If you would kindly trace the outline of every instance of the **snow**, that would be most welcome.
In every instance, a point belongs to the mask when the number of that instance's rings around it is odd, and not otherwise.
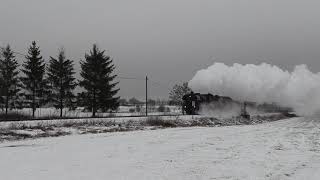
[[[304,118],[293,118],[264,124],[241,126],[213,127],[172,128],[157,130],[78,135],[10,142],[0,144],[0,171],[1,179],[12,180],[20,179],[31,180],[66,180],[75,179],[79,180],[118,179],[135,179],[139,180],[164,179],[172,180],[217,179],[268,179],[273,180],[284,179],[318,179],[320,175],[320,124],[316,119]]]

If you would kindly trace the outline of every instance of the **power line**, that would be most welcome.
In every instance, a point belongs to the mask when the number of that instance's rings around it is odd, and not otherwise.
[[[170,89],[169,86],[167,86],[162,83],[158,82],[148,79],[148,82],[149,80],[151,86],[161,87],[163,88]],[[145,79],[133,77],[128,77],[120,76],[115,77],[119,79],[134,80],[145,81]]]
[[[159,87],[170,89],[169,87],[169,83],[168,85],[166,85],[163,83],[162,83],[155,81],[150,80],[152,86],[153,85]]]
[[[128,77],[118,76],[115,78],[122,79],[135,80],[146,80],[144,79],[133,77]]]
[[[168,89],[170,88],[162,83],[158,82],[148,79],[148,80],[150,83],[150,85],[159,87],[168,88]],[[120,79],[133,80],[138,80],[145,81],[145,77],[144,79],[142,78],[133,77],[117,76],[116,78]]]
[[[118,73],[116,78],[121,79],[136,80],[143,80],[144,82],[145,78],[144,77],[140,77],[129,75],[125,75],[121,73]]]
[[[122,76],[118,76],[115,78],[121,79],[134,80],[138,80],[145,81],[145,78],[131,77]],[[163,84],[158,82],[152,81],[149,79],[147,79],[151,82],[151,86],[152,85],[160,87],[164,87],[164,85]],[[18,52],[19,51],[11,51],[15,54],[25,57],[27,56],[26,54]],[[5,48],[4,47],[0,47],[1,50],[4,51],[5,51]],[[168,88],[167,85],[166,88]]]

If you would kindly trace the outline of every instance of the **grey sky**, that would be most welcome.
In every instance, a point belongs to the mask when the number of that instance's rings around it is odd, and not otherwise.
[[[313,72],[320,72],[320,1],[304,0],[174,0],[63,0],[0,0],[0,42],[3,46],[8,43],[17,51],[25,52],[32,40],[36,40],[40,46],[44,57],[56,56],[58,48],[62,46],[66,49],[68,57],[76,62],[77,70],[79,67],[78,62],[91,47],[92,43],[97,43],[101,49],[107,49],[109,54],[114,58],[118,73],[124,76],[144,78],[145,74],[149,75],[152,80],[161,83],[150,85],[150,96],[166,98],[170,87],[175,83],[190,80],[196,71],[217,61],[229,64],[236,62],[241,63],[254,63],[267,62],[290,70],[297,64],[307,64]],[[120,80],[120,95],[127,97],[144,97],[144,81]]]

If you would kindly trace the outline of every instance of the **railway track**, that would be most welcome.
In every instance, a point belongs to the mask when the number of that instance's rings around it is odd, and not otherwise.
[[[185,116],[189,116],[191,115],[175,114],[169,114],[165,115],[147,115],[149,116],[142,115],[124,116],[109,116],[91,117],[64,117],[60,118],[54,117],[34,118],[28,119],[13,119],[15,118],[9,119],[0,119],[0,122],[14,122],[33,121],[50,121],[69,120],[77,120],[77,119],[82,120],[86,120],[105,119],[117,119],[138,118],[157,117],[168,117]]]
[[[102,117],[97,117],[93,118],[93,117],[69,118],[55,119],[57,118],[45,119],[36,119],[9,121],[10,120],[4,121],[0,121],[0,129],[3,129],[18,126],[28,126],[26,127],[41,126],[59,125],[64,124],[78,124],[87,123],[91,124],[95,122],[100,123],[101,123],[101,121],[111,122],[117,124],[126,123],[124,122],[133,121],[144,121],[148,119],[149,118],[156,117],[160,117],[162,121],[163,120],[175,120],[178,118],[182,120],[189,120],[197,117],[193,115],[150,115],[146,116],[134,116]]]

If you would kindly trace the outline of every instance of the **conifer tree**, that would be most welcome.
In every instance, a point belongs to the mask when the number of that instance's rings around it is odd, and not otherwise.
[[[113,61],[110,57],[105,55],[105,51],[102,51],[94,44],[92,49],[89,54],[85,54],[85,61],[80,61],[81,67],[81,72],[80,74],[82,78],[79,85],[85,89],[84,97],[87,103],[86,107],[92,110],[92,116],[95,117],[97,110],[106,111],[112,109],[116,109],[119,105],[118,101],[120,97],[114,97],[120,89],[116,89],[117,82],[113,83],[113,79],[117,76],[112,74],[115,68]]]
[[[7,47],[3,49],[3,50],[0,57],[0,86],[2,99],[4,102],[5,106],[5,110],[6,116],[8,113],[8,109],[10,105],[15,103],[9,101],[14,101],[20,89],[19,88],[19,80],[18,73],[19,75],[18,66],[19,66],[11,49],[9,45],[7,45]]]
[[[48,70],[48,81],[50,85],[51,91],[51,99],[53,102],[55,107],[59,109],[60,109],[60,117],[62,117],[63,113],[63,108],[65,107],[69,107],[69,108],[73,107],[73,100],[75,97],[72,91],[75,89],[76,85],[74,75],[73,61],[65,58],[65,50],[61,49],[57,58],[50,57],[50,60]]]
[[[46,88],[45,71],[45,63],[41,55],[40,56],[40,51],[39,46],[37,46],[35,41],[34,40],[28,50],[28,54],[26,57],[27,61],[24,62],[22,71],[25,75],[26,76],[21,78],[22,81],[24,86],[26,98],[29,102],[30,106],[32,109],[32,113],[33,117],[35,116],[35,112],[37,107],[41,105],[41,103],[44,99],[45,92]]]

